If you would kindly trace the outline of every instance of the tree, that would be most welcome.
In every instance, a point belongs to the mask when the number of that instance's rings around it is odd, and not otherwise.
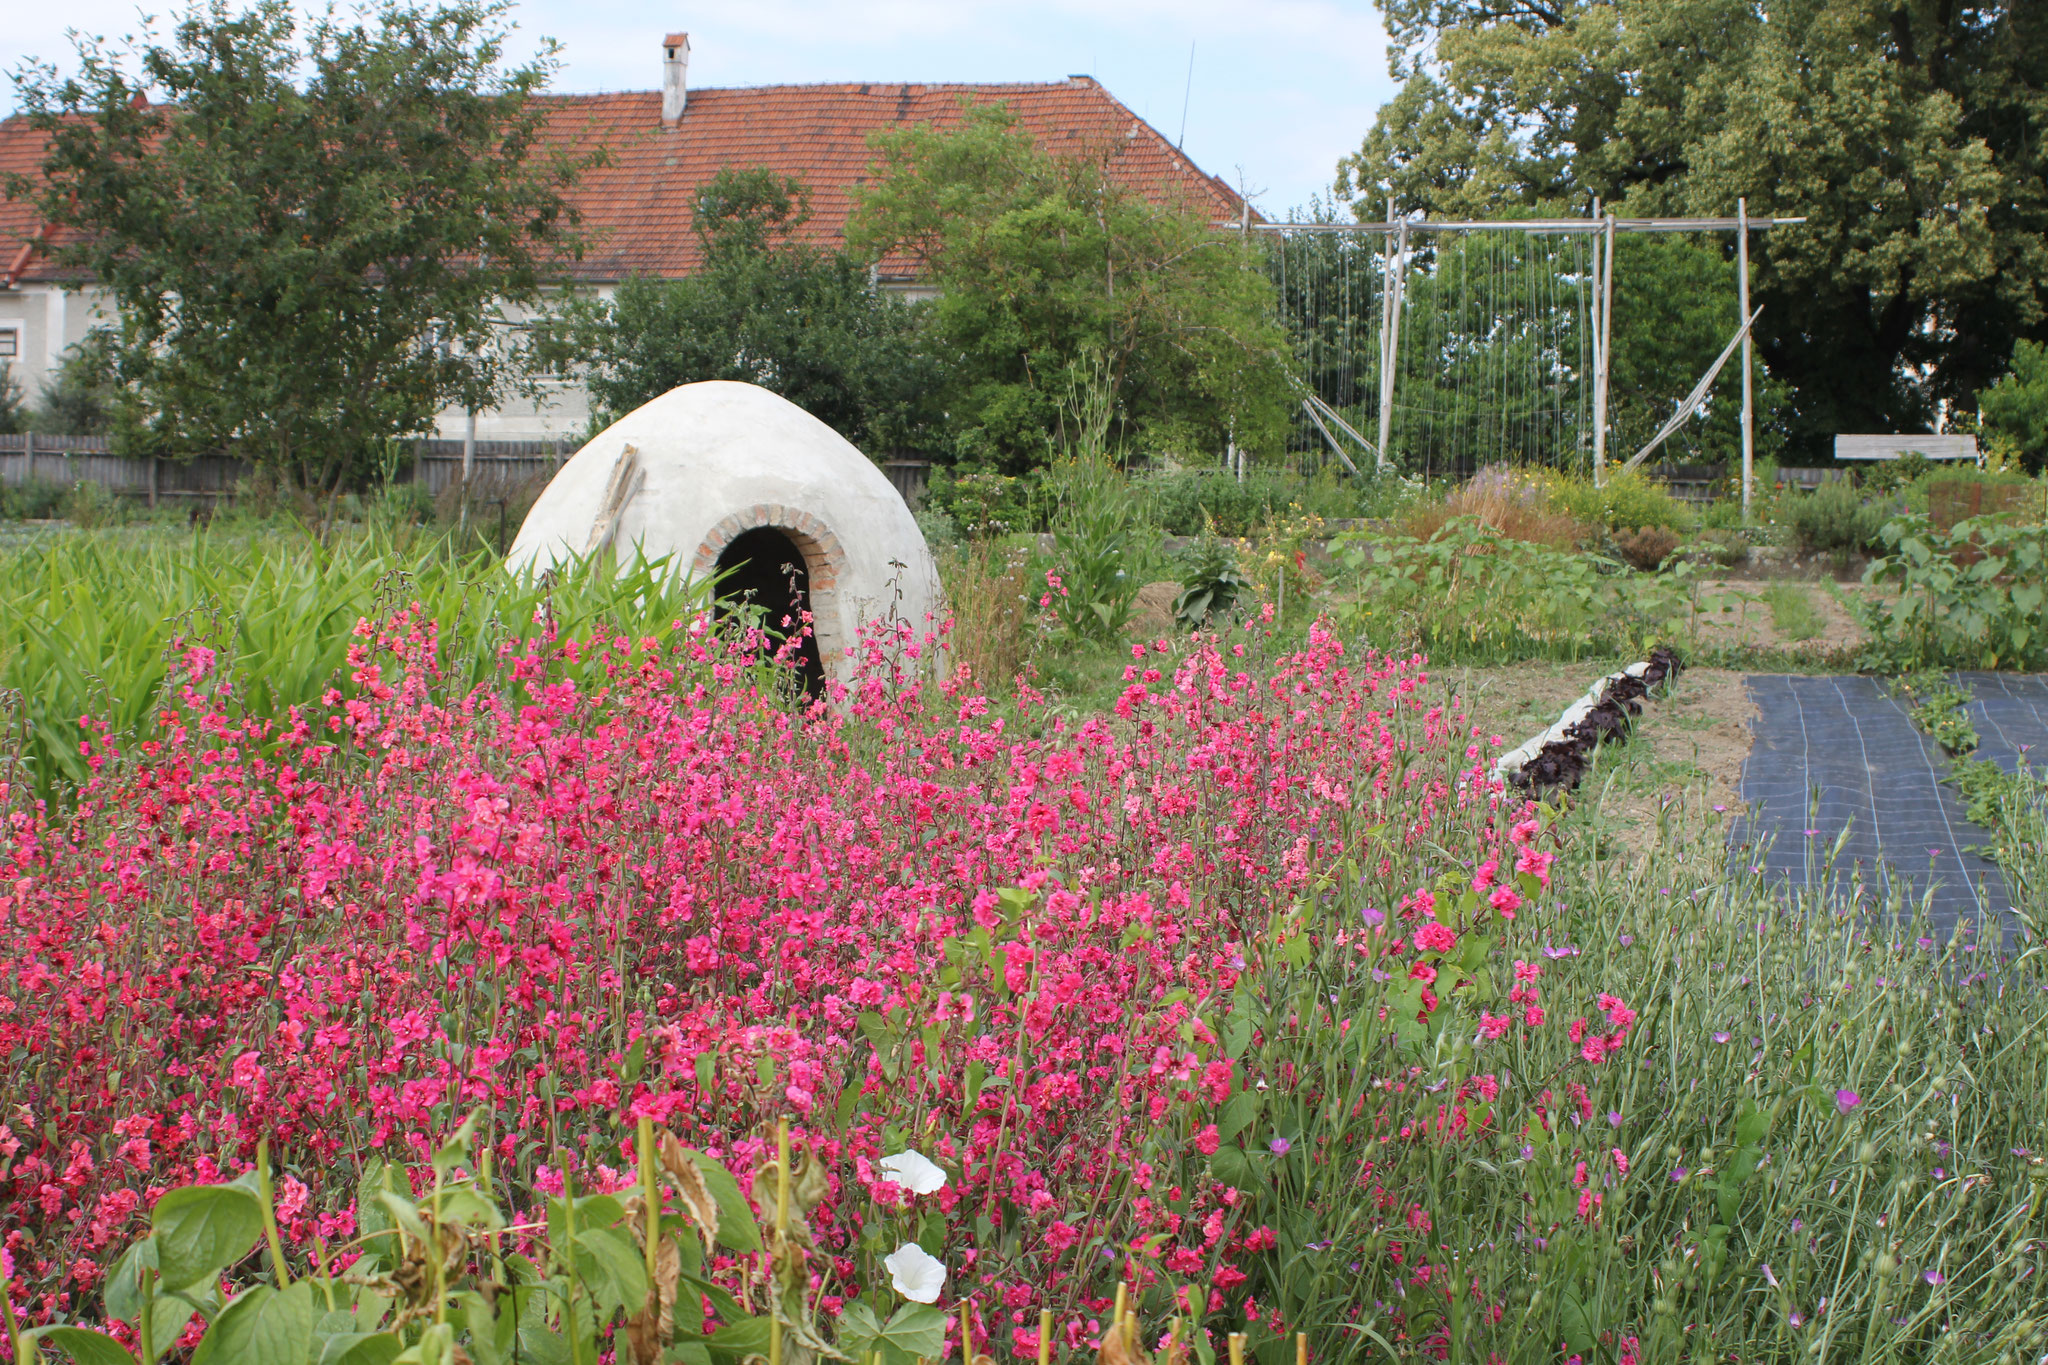
[[[945,371],[915,308],[874,288],[863,265],[843,253],[818,250],[796,238],[809,213],[803,185],[759,168],[723,170],[698,194],[692,224],[704,245],[705,264],[698,274],[679,279],[631,278],[621,284],[612,300],[583,299],[570,303],[545,342],[560,359],[581,366],[604,421],[622,414],[683,383],[732,379],[761,385],[787,398],[871,453],[930,452],[941,440],[942,413],[936,402]]]
[[[0,362],[0,434],[11,435],[24,429],[28,415],[24,404],[21,386],[13,376],[11,363]]]
[[[35,64],[14,77],[27,118],[49,139],[39,178],[10,177],[8,194],[32,198],[57,234],[59,262],[88,270],[119,306],[110,359],[124,397],[116,432],[127,446],[174,454],[229,449],[310,487],[331,488],[366,474],[385,440],[429,430],[437,411],[453,402],[480,408],[525,383],[520,349],[501,343],[505,311],[540,304],[556,263],[577,249],[576,214],[561,196],[581,166],[546,147],[536,95],[556,65],[552,44],[523,66],[503,62],[507,5],[466,0],[427,9],[389,0],[347,22],[330,14],[301,32],[285,0],[264,0],[238,14],[219,1],[187,11],[167,43],[146,32],[117,50],[80,37],[75,77]]]
[[[55,376],[45,381],[33,417],[34,430],[53,434],[104,435],[112,431],[123,398],[115,376],[114,332],[98,327],[67,350]]]
[[[1986,434],[2005,437],[2017,449],[2028,471],[2038,472],[2048,465],[2048,346],[2023,340],[2015,344],[2008,374],[1979,394],[1981,425]]]
[[[1922,0],[1385,0],[1391,68],[1404,83],[1339,177],[1376,208],[1391,193],[1403,207],[1447,215],[1497,215],[1507,209],[1580,213],[1596,195],[1623,214],[1728,215],[1744,196],[1753,215],[1807,215],[1805,226],[1758,235],[1754,245],[1759,350],[1770,371],[1787,383],[1786,434],[1810,456],[1823,456],[1831,433],[1924,428],[1944,404],[1961,405],[1998,373],[2016,337],[2043,337],[2043,282],[2048,279],[2048,6],[2007,1],[1971,5]]]
[[[872,260],[903,251],[922,261],[938,289],[935,324],[955,362],[948,394],[958,458],[1013,473],[1044,461],[1052,444],[1070,443],[1062,428],[1068,397],[1100,361],[1106,365],[1122,436],[1167,452],[1217,456],[1229,440],[1254,453],[1279,448],[1291,409],[1285,338],[1272,313],[1272,293],[1259,257],[1237,233],[1221,233],[1195,208],[1155,205],[1116,184],[1110,174],[1112,153],[1059,157],[1038,148],[1005,105],[969,107],[957,127],[941,130],[925,124],[876,135],[881,177],[865,192],[849,230],[850,248]]]

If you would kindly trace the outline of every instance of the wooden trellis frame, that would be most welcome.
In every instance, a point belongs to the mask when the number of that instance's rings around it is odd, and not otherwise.
[[[1484,220],[1450,220],[1400,215],[1390,197],[1384,221],[1349,223],[1251,223],[1248,217],[1229,225],[1251,231],[1302,233],[1385,234],[1380,333],[1379,441],[1375,455],[1381,471],[1389,467],[1392,411],[1402,303],[1405,297],[1405,267],[1411,235],[1436,232],[1517,231],[1539,234],[1596,233],[1592,298],[1595,384],[1593,399],[1594,449],[1593,470],[1596,486],[1605,480],[1615,236],[1625,232],[1735,232],[1737,236],[1737,289],[1742,359],[1742,488],[1745,519],[1750,515],[1754,474],[1753,379],[1748,241],[1751,232],[1804,224],[1805,216],[1750,218],[1742,198],[1733,217],[1622,218],[1602,211],[1597,198],[1588,217]]]

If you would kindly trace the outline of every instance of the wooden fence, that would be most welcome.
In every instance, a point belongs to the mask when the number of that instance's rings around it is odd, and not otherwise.
[[[104,436],[29,434],[0,435],[0,483],[17,486],[38,481],[68,486],[92,482],[119,496],[143,500],[153,506],[167,500],[221,500],[233,496],[237,485],[253,476],[250,462],[226,455],[203,455],[186,459],[139,457],[112,453]],[[576,447],[567,441],[477,441],[471,479],[498,489],[553,475]],[[435,495],[462,479],[463,441],[434,439],[414,442],[411,467],[400,471],[399,482],[421,482]]]

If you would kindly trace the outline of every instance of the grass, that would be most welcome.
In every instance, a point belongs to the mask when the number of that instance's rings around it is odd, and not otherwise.
[[[2048,1129],[2048,1056],[2030,1041],[2048,1021],[2032,938],[2015,961],[1969,932],[1939,943],[1913,907],[1784,898],[1727,870],[1718,820],[1683,821],[1645,858],[1590,857],[1597,807],[1574,819],[1549,897],[1507,927],[1502,954],[1541,970],[1531,982],[1554,1017],[1597,1016],[1596,996],[1615,995],[1642,1012],[1624,1057],[1588,1067],[1557,1029],[1513,1029],[1497,1044],[1474,1036],[1467,1013],[1405,1053],[1412,1101],[1373,1081],[1360,1093],[1359,1047],[1333,1025],[1370,1015],[1375,990],[1331,939],[1302,972],[1264,976],[1257,1007],[1265,1020],[1326,1019],[1330,1027],[1274,1029],[1254,1071],[1307,1078],[1261,1122],[1316,1155],[1277,1163],[1246,1217],[1281,1232],[1255,1296],[1319,1340],[1356,1333],[1356,1357],[1480,1360],[1995,1360],[2039,1354],[2048,1265],[2040,1236],[2039,1134]],[[1422,1125],[1478,1074],[1499,1087],[1462,1139],[1423,1137]],[[1358,1169],[1369,1160],[1367,1188],[1427,1190],[1413,1206],[1360,1210]],[[1451,1265],[1466,1293],[1445,1296],[1415,1285],[1417,1264]],[[1338,893],[1324,923],[1357,923],[1365,908]]]
[[[1760,596],[1770,612],[1774,630],[1783,638],[1796,642],[1813,639],[1823,631],[1824,622],[1808,591],[1797,583],[1781,581],[1770,584]]]
[[[267,529],[248,534],[104,530],[45,536],[0,550],[0,598],[11,605],[0,617],[0,698],[9,698],[32,785],[47,795],[86,777],[78,718],[90,714],[120,737],[138,731],[158,701],[173,659],[192,646],[207,648],[248,680],[239,697],[242,714],[283,720],[290,706],[315,699],[341,675],[358,622],[418,603],[420,619],[439,625],[441,667],[462,679],[482,678],[500,644],[532,634],[546,623],[573,635],[600,620],[662,634],[697,601],[697,588],[670,580],[662,567],[641,566],[620,576],[576,568],[547,579],[515,578],[489,552],[459,553],[441,536],[354,535],[323,542],[302,531]]]

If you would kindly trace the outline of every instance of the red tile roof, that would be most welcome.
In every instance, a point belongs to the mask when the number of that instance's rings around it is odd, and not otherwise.
[[[801,235],[818,246],[840,246],[856,193],[872,174],[876,159],[867,138],[881,129],[925,123],[944,127],[958,122],[963,104],[1007,103],[1041,146],[1058,153],[1111,154],[1111,176],[1154,202],[1187,204],[1220,220],[1237,220],[1242,202],[1226,183],[1208,174],[1089,77],[1074,77],[1062,82],[1006,85],[824,84],[692,90],[677,127],[662,127],[660,91],[547,96],[551,138],[573,149],[608,148],[610,164],[587,172],[571,196],[583,211],[591,246],[573,275],[597,283],[633,274],[682,275],[701,264],[690,212],[697,190],[723,167],[763,167],[800,179],[810,190],[812,214]],[[0,281],[39,227],[29,204],[0,200]],[[43,140],[18,116],[0,123],[0,171],[34,172]],[[61,275],[38,250],[19,269],[22,282],[52,281]],[[916,262],[890,259],[880,266],[885,279],[915,279]]]

